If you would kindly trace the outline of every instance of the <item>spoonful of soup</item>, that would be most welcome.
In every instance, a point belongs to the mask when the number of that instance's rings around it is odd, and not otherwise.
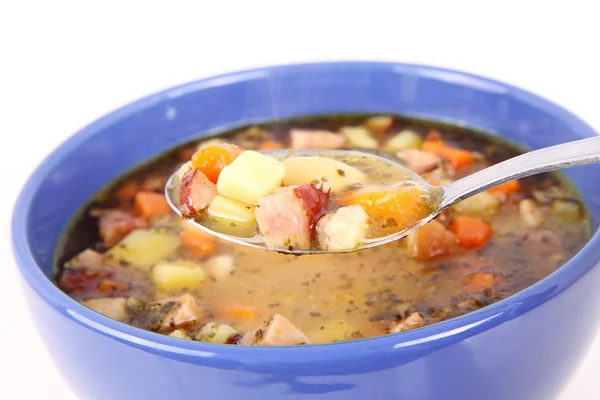
[[[496,186],[509,184],[515,180],[536,174],[600,161],[600,137],[571,142],[526,153],[469,175],[452,183],[433,185],[405,166],[400,159],[354,150],[290,150],[251,151],[234,144],[221,143],[202,148],[168,180],[165,191],[168,203],[181,216],[207,232],[226,240],[251,247],[291,254],[308,254],[352,252],[386,244],[404,237],[433,219],[452,205]],[[440,141],[437,153],[453,151]],[[428,146],[436,146],[436,141],[429,141]]]

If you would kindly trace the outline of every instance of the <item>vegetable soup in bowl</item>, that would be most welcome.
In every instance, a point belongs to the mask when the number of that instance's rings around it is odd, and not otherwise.
[[[199,389],[221,398],[307,398],[366,398],[374,395],[421,399],[456,398],[549,398],[560,392],[595,333],[598,298],[596,291],[600,253],[596,231],[600,205],[600,191],[591,178],[600,168],[590,166],[513,181],[460,202],[406,238],[380,247],[351,253],[296,256],[249,248],[210,236],[172,212],[163,195],[168,177],[181,168],[182,204],[188,217],[194,215],[223,229],[257,229],[276,246],[351,248],[372,231],[387,232],[412,219],[421,196],[408,190],[382,192],[377,187],[393,177],[387,170],[316,158],[268,165],[255,155],[257,150],[296,149],[354,149],[399,161],[431,184],[445,184],[528,150],[596,135],[592,129],[564,110],[536,96],[501,83],[463,73],[422,66],[387,63],[342,62],[271,67],[202,80],[154,95],[114,112],[76,134],[52,154],[28,181],[16,206],[13,223],[15,253],[25,281],[27,299],[49,350],[74,389],[84,398],[193,398]],[[330,213],[320,212],[326,201]]]

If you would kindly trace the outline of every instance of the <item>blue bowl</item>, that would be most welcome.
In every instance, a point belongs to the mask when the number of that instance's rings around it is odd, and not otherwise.
[[[280,66],[233,73],[194,82],[147,97],[114,112],[83,129],[55,150],[28,180],[15,206],[12,229],[14,250],[29,307],[50,353],[64,376],[81,399],[182,399],[203,398],[205,394],[221,399],[369,399],[373,398],[416,399],[549,399],[559,394],[594,337],[599,318],[600,278],[600,234],[596,233],[588,244],[566,265],[536,284],[496,304],[452,320],[405,333],[348,342],[304,347],[241,347],[185,341],[148,332],[111,320],[75,302],[55,287],[50,278],[53,252],[60,234],[73,213],[100,188],[135,165],[181,143],[238,125],[304,115],[362,112],[395,113],[465,125],[489,131],[533,149],[597,135],[587,124],[563,109],[533,94],[502,83],[455,71],[416,65],[363,62],[343,62]],[[600,215],[600,187],[592,176],[600,176],[600,164],[567,171],[589,204],[595,231]]]

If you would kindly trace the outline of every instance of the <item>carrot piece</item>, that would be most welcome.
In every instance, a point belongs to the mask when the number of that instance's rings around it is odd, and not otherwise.
[[[467,275],[462,281],[462,285],[465,290],[473,292],[482,292],[487,289],[491,289],[495,283],[497,279],[496,273],[484,272],[477,272]]]
[[[519,192],[522,189],[518,180],[512,180],[492,188],[488,189],[489,193],[502,197],[506,197],[511,194]]]
[[[137,214],[147,219],[148,219],[154,216],[167,214],[171,213],[171,209],[166,200],[163,194],[154,192],[142,191],[135,194],[134,209]]]
[[[186,228],[181,231],[180,236],[180,240],[183,247],[194,254],[198,256],[204,256],[209,255],[213,253],[215,249],[215,242],[206,236],[203,232],[196,228]]]
[[[414,258],[424,261],[451,254],[457,250],[458,246],[456,236],[445,228],[443,224],[434,220],[420,228],[408,236],[407,241],[409,250]]]
[[[222,143],[221,143],[205,147],[195,152],[191,160],[194,168],[199,168],[207,177],[212,183],[216,183],[223,168],[224,168],[236,159],[244,150],[243,148],[234,144]]]
[[[435,154],[443,158],[447,159],[454,169],[458,169],[475,163],[476,159],[475,155],[471,152],[466,150],[458,149],[447,146],[444,141],[438,138],[428,139],[422,144],[421,150]]]
[[[336,202],[339,205],[360,205],[371,218],[383,220],[394,219],[399,230],[411,226],[418,221],[429,214],[432,210],[433,206],[427,199],[422,189],[414,186],[397,187],[394,191],[387,187],[371,186],[367,186],[359,189],[342,193],[337,197]]]
[[[275,140],[266,140],[259,145],[258,150],[276,150],[284,148],[284,144],[279,141]]]
[[[482,246],[489,241],[492,235],[492,229],[489,224],[476,218],[464,216],[459,216],[454,219],[449,228],[456,236],[461,247],[470,248],[477,248]]]
[[[250,306],[234,305],[229,304],[227,305],[219,305],[213,310],[214,314],[217,319],[223,319],[229,321],[233,321],[250,320],[259,317],[261,313],[259,309]]]

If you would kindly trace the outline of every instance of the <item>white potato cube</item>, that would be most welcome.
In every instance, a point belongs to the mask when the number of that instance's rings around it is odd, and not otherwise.
[[[112,260],[118,262],[123,262],[139,268],[149,268],[160,260],[168,256],[178,248],[180,244],[179,236],[173,231],[165,229],[136,229],[130,233],[118,243],[105,253],[108,260]]]
[[[385,149],[389,151],[400,151],[407,150],[420,149],[423,142],[423,137],[417,133],[413,131],[409,130],[404,130],[390,138],[385,145]]]
[[[255,221],[255,207],[246,203],[233,199],[219,195],[217,195],[211,202],[207,210],[209,215],[219,218],[222,218],[238,222],[249,223]]]
[[[367,180],[367,175],[361,171],[343,162],[329,158],[309,156],[311,157],[291,157],[286,159],[283,163],[286,171],[283,183],[285,186],[306,184],[317,178],[326,177],[330,184],[331,190],[334,192],[339,190],[354,183],[365,183]]]
[[[221,171],[217,184],[217,190],[220,195],[235,199],[252,205],[256,205],[259,199],[273,193],[278,188],[281,186],[285,173],[285,167],[281,162],[273,158],[254,151],[247,150],[241,153],[231,164],[227,166]]]
[[[235,269],[235,264],[233,256],[229,255],[216,255],[207,260],[206,264],[206,268],[208,272],[214,279],[219,280],[224,279],[232,274]]]
[[[159,263],[152,268],[151,275],[152,280],[157,288],[168,291],[182,288],[191,289],[199,287],[206,280],[206,274],[202,267],[190,261],[179,261],[177,262],[163,262]]]
[[[320,247],[325,250],[336,251],[355,249],[366,236],[368,227],[368,215],[361,206],[348,206],[343,207],[332,213],[326,215],[320,219],[317,225],[317,237]]]
[[[378,143],[376,139],[374,139],[369,130],[364,127],[356,126],[358,127],[348,127],[342,128],[340,132],[347,138],[348,144],[349,146],[367,149],[374,149],[378,148]]]

